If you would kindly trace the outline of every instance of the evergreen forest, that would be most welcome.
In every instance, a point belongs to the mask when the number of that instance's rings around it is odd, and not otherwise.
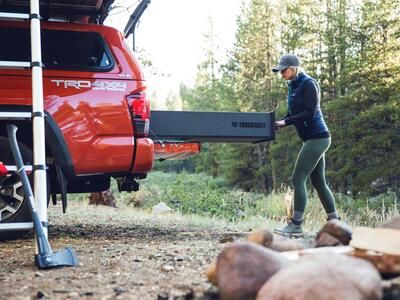
[[[226,60],[222,64],[216,54],[216,42],[211,32],[205,36],[206,60],[199,66],[196,82],[193,87],[182,85],[180,91],[184,110],[209,111],[229,111],[252,112],[275,111],[278,119],[287,113],[287,85],[280,75],[270,71],[282,54],[291,53],[298,55],[306,72],[317,80],[321,87],[321,106],[332,137],[332,144],[327,154],[327,178],[333,191],[354,196],[361,195],[369,196],[387,192],[395,193],[399,202],[400,167],[400,0],[385,1],[381,0],[252,0],[244,4],[237,20],[235,44],[226,54]],[[167,162],[157,165],[158,169],[207,173],[212,176],[226,178],[231,185],[249,191],[255,191],[267,194],[282,190],[291,185],[291,174],[296,157],[302,143],[296,134],[294,128],[290,126],[279,130],[273,142],[254,144],[204,144],[200,155],[190,160],[172,164]]]

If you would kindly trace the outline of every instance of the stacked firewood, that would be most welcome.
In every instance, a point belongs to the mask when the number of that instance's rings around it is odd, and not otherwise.
[[[253,299],[262,300],[272,299],[277,300],[296,299],[300,300],[339,299],[383,299],[400,299],[399,277],[396,279],[397,285],[383,284],[383,279],[394,278],[400,275],[400,215],[379,228],[357,227],[353,230],[350,226],[338,220],[331,220],[324,225],[312,241],[287,239],[280,238],[265,229],[248,234],[247,241],[230,243],[223,250],[209,267],[207,273],[208,280],[218,287],[220,299],[239,300]]]

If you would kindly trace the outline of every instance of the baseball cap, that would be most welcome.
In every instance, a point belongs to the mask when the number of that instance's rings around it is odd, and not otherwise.
[[[282,56],[279,61],[279,64],[272,69],[273,72],[277,72],[285,69],[291,66],[300,66],[301,63],[299,58],[295,55],[291,54],[287,54]]]

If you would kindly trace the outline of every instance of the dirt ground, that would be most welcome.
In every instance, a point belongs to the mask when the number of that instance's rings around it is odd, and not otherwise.
[[[54,252],[70,245],[75,250],[79,263],[77,267],[40,270],[34,263],[35,246],[32,238],[0,242],[0,299],[155,299],[159,300],[182,299],[218,299],[217,291],[206,281],[205,270],[227,243],[237,240],[244,240],[246,235],[245,231],[230,227],[223,223],[217,224],[211,219],[192,220],[177,214],[161,215],[156,216],[126,207],[112,208],[89,206],[85,203],[70,202],[67,215],[62,214],[59,206],[49,208],[49,240]],[[384,300],[400,299],[400,276],[393,281],[382,281],[385,291]]]
[[[66,215],[62,216],[59,207],[49,209],[49,237],[53,252],[71,244],[76,253],[80,265],[75,267],[41,270],[34,265],[34,244],[31,238],[0,242],[0,299],[218,299],[215,291],[207,281],[204,272],[209,264],[223,248],[225,242],[243,238],[244,234],[232,232],[226,233],[220,230],[208,230],[192,228],[180,220],[165,222],[149,217],[140,217],[130,214],[129,210],[96,208],[91,206],[74,205]]]

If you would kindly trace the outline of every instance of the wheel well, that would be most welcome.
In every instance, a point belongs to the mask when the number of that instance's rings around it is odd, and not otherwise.
[[[23,144],[30,148],[31,149],[33,149],[33,139],[32,126],[30,122],[28,121],[0,121],[0,136],[6,137],[7,138],[8,137],[7,130],[7,124],[13,124],[17,126],[18,128],[17,134],[17,138],[18,142]],[[53,155],[51,150],[48,146],[48,144],[46,141],[46,160],[48,160],[48,158],[52,159]]]
[[[75,174],[71,157],[63,136],[57,124],[47,112],[45,121],[46,159],[46,163],[50,168],[56,164],[60,167],[67,179],[74,179]],[[13,123],[18,127],[17,136],[18,141],[33,149],[33,141],[32,122],[29,120],[9,121],[11,120],[0,120],[0,136],[7,137],[7,124]]]

